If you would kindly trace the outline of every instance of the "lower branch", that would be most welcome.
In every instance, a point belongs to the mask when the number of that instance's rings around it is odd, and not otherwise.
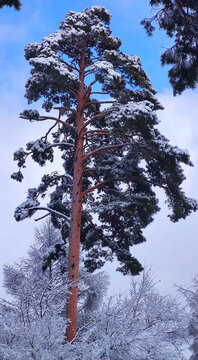
[[[47,140],[47,138],[50,133],[57,125],[57,123],[56,123],[51,126],[53,127],[50,127],[50,128],[45,135],[45,137],[44,135],[41,139],[43,140],[43,138],[46,142]]]
[[[48,213],[52,213],[65,219],[68,226],[70,227],[70,223],[71,219],[65,215],[59,212],[48,207],[31,207],[27,209],[30,210],[44,210],[50,212]]]
[[[36,222],[41,220],[49,216],[51,214],[49,213],[48,213],[44,215],[39,218],[33,220]]]

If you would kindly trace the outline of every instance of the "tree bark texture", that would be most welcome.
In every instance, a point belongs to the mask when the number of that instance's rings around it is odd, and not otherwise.
[[[80,130],[84,123],[84,96],[85,98],[84,89],[85,65],[85,46],[82,52],[80,63],[80,71],[79,78],[80,82],[77,101],[78,100],[76,119],[76,126],[77,134],[75,152],[74,156],[73,179],[73,188],[72,211],[71,229],[69,246],[68,271],[68,277],[71,284],[70,290],[70,294],[67,299],[66,310],[66,319],[70,319],[70,322],[67,327],[66,332],[66,341],[70,342],[74,340],[76,335],[77,325],[77,311],[78,289],[79,264],[80,246],[81,225],[82,211],[82,197],[83,191],[82,187],[83,183],[83,176],[82,176],[84,167],[83,152],[83,134]]]

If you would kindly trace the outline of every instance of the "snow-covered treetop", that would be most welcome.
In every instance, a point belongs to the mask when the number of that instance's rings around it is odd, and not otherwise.
[[[74,92],[77,91],[79,84],[79,60],[84,48],[86,55],[86,60],[87,70],[89,74],[94,74],[96,78],[103,86],[103,91],[109,91],[111,96],[118,98],[121,90],[126,92],[126,84],[130,85],[135,89],[147,89],[151,94],[155,93],[151,85],[149,78],[142,68],[140,58],[134,55],[126,55],[119,50],[121,43],[120,39],[112,35],[109,26],[111,15],[104,7],[93,6],[79,13],[71,11],[67,14],[66,19],[61,22],[59,30],[45,37],[41,43],[31,43],[25,47],[25,57],[33,67],[31,77],[28,81],[26,87],[26,96],[29,102],[35,101],[42,97],[46,99],[43,105],[46,110],[50,110],[53,103],[60,103],[64,106],[69,106],[76,103]],[[65,94],[69,91],[70,98]],[[122,73],[126,74],[125,81]],[[67,89],[73,90],[73,93]]]

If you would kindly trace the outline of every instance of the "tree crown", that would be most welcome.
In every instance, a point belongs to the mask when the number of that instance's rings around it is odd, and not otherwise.
[[[197,202],[186,197],[181,188],[181,184],[185,178],[181,164],[192,165],[188,152],[170,145],[168,140],[157,129],[158,120],[155,111],[162,108],[155,96],[155,92],[146,73],[142,68],[139,56],[124,54],[120,49],[121,41],[112,35],[109,25],[110,21],[110,13],[103,7],[94,6],[79,13],[69,12],[57,31],[43,39],[41,43],[30,43],[25,50],[26,57],[32,66],[31,76],[26,85],[26,97],[30,103],[41,98],[44,110],[49,111],[53,108],[58,111],[58,115],[40,115],[37,110],[25,110],[20,116],[31,121],[54,121],[54,124],[44,136],[37,140],[28,143],[25,151],[21,148],[13,155],[20,169],[11,176],[20,182],[23,177],[22,170],[25,165],[26,157],[31,156],[41,167],[48,161],[53,162],[56,148],[60,150],[63,163],[63,173],[54,172],[43,176],[40,184],[37,188],[29,189],[26,201],[16,209],[15,218],[19,221],[34,214],[38,210],[46,210],[50,214],[54,225],[62,229],[63,238],[67,241],[70,233],[71,211],[75,199],[72,189],[75,164],[79,150],[82,154],[83,171],[78,177],[77,184],[82,181],[82,199],[83,204],[82,215],[81,243],[84,254],[84,264],[91,272],[103,265],[106,260],[111,260],[115,254],[121,265],[120,270],[124,273],[138,274],[143,267],[130,253],[131,247],[144,241],[143,229],[152,222],[155,214],[159,209],[158,200],[153,188],[160,187],[165,191],[169,206],[173,211],[169,218],[174,221],[184,218],[198,207]],[[41,206],[40,199],[45,198],[51,189],[50,200],[47,205]],[[79,126],[78,118],[83,114],[83,125]],[[84,142],[80,151],[77,145],[79,140]]]

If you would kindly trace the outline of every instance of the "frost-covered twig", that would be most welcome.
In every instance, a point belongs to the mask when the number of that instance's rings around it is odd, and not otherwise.
[[[66,221],[67,219],[67,224],[70,228],[70,223],[69,223],[71,219],[71,218],[68,217],[62,213],[59,212],[48,207],[29,207],[28,210],[45,210],[58,216],[63,217]]]

